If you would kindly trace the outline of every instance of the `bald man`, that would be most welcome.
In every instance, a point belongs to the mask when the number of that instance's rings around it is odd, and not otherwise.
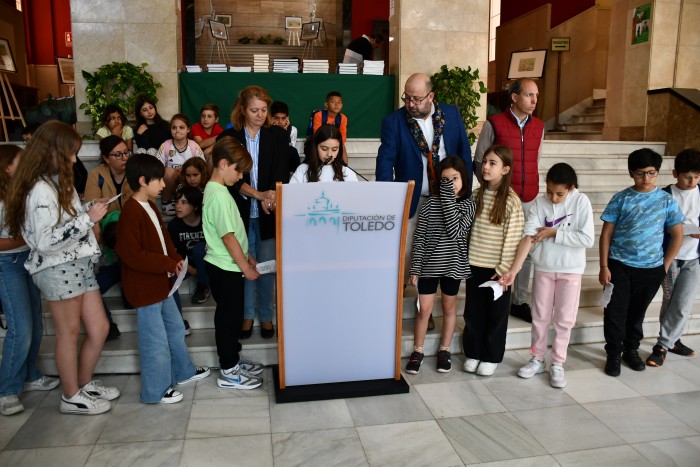
[[[471,194],[472,176],[471,150],[465,127],[461,115],[455,106],[435,102],[430,79],[426,74],[417,73],[410,76],[406,82],[401,99],[405,105],[387,116],[382,120],[381,143],[376,161],[376,180],[404,182],[411,180],[415,181],[406,241],[405,284],[407,284],[413,238],[420,207],[430,194],[430,187],[434,186],[429,166],[436,167],[439,161],[454,154],[464,160],[468,170],[468,179],[463,181]]]
[[[511,185],[520,198],[526,218],[532,204],[539,193],[539,181],[538,166],[544,133],[544,123],[532,115],[536,107],[538,98],[538,88],[535,82],[529,79],[517,79],[509,86],[510,106],[505,112],[493,116],[485,122],[476,147],[474,158],[474,167],[478,180],[482,182],[481,168],[484,154],[489,147],[495,144],[509,146],[513,153],[514,161]],[[510,314],[527,322],[533,322],[530,307],[529,281],[531,269],[531,263],[529,255],[514,283],[513,299]]]

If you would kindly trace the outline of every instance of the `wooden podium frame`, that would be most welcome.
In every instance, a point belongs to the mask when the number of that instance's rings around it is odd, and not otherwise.
[[[394,378],[357,381],[350,381],[292,386],[288,386],[286,381],[285,364],[284,286],[283,275],[282,214],[283,210],[282,183],[276,183],[276,266],[278,349],[278,365],[273,366],[273,375],[275,383],[275,393],[277,403],[293,402],[382,395],[408,393],[410,388],[401,374],[402,325],[403,305],[403,292],[406,234],[411,203],[415,182],[409,180],[405,197],[398,252],[398,277],[396,295],[396,318],[394,361]]]

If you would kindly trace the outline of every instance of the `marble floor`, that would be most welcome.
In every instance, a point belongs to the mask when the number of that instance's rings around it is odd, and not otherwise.
[[[216,466],[361,465],[384,466],[445,466],[478,465],[501,466],[700,466],[700,357],[687,359],[670,354],[664,366],[637,373],[624,366],[618,379],[603,374],[604,354],[601,344],[571,346],[566,366],[568,385],[563,391],[549,387],[547,372],[525,381],[513,375],[529,358],[527,350],[509,351],[493,377],[484,378],[462,372],[462,356],[453,356],[453,371],[445,375],[435,372],[435,358],[427,358],[419,375],[405,376],[411,386],[410,394],[277,405],[274,400],[271,371],[267,368],[263,387],[250,391],[220,390],[214,376],[182,388],[185,401],[170,406],[150,406],[138,403],[139,375],[103,375],[102,381],[120,387],[122,394],[109,413],[88,417],[61,415],[58,410],[60,391],[24,393],[21,398],[28,410],[12,417],[0,417],[0,466]],[[700,350],[700,335],[683,337],[686,344]],[[651,349],[652,341],[642,343],[643,357]]]

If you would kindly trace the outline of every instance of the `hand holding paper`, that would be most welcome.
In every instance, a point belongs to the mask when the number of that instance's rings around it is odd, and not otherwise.
[[[482,287],[489,287],[493,289],[494,298],[494,302],[495,301],[502,296],[503,292],[503,287],[496,281],[490,280],[492,281],[487,281],[480,285],[479,284],[480,289]]]

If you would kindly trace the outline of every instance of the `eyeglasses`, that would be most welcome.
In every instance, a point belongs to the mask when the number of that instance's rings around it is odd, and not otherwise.
[[[432,91],[422,98],[412,97],[414,96],[409,96],[404,92],[400,98],[404,103],[408,103],[407,102],[411,103],[415,105],[420,105],[423,101],[429,97],[432,92]]]
[[[659,172],[655,170],[651,171],[638,171],[632,172],[633,177],[641,179],[645,176],[647,176],[650,178],[655,178],[658,176]]]
[[[109,156],[113,157],[118,160],[127,159],[131,156],[132,152],[127,150],[121,152],[109,153]]]

